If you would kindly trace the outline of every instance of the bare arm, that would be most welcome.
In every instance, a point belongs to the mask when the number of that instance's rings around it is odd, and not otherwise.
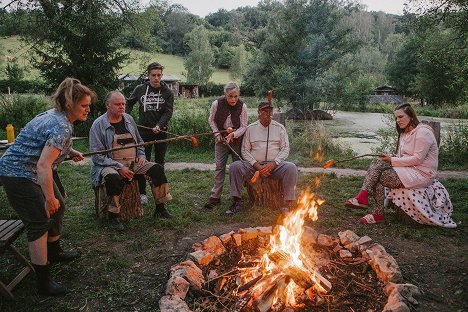
[[[46,202],[45,210],[49,216],[54,213],[59,209],[60,204],[54,193],[53,184],[52,164],[59,156],[61,151],[49,143],[43,149],[37,164],[37,169],[38,183],[40,186],[44,195]]]

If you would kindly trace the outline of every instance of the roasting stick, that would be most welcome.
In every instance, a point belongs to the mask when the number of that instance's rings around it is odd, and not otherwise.
[[[191,138],[195,138],[199,136],[205,136],[212,135],[217,133],[228,132],[228,130],[221,130],[216,132],[198,133],[192,135],[178,136],[177,137],[160,140],[154,140],[139,144],[135,144],[116,148],[110,149],[91,152],[81,154],[85,157],[100,154],[105,154],[111,152],[125,149],[138,147],[145,146],[162,143],[175,141],[188,139],[192,141],[193,144],[194,142],[195,141]],[[69,157],[65,159],[65,161],[73,159],[71,158],[73,157]]]
[[[161,130],[158,131],[171,135],[172,135],[176,137],[180,137],[180,135],[172,133],[167,131]],[[138,129],[139,128],[150,130],[153,130],[153,128],[141,125],[137,125]],[[186,140],[192,141],[191,140],[191,139],[186,138]]]
[[[377,156],[381,156],[381,154],[364,154],[362,155],[361,155],[347,159],[342,160],[338,160],[336,161],[332,159],[326,162],[323,166],[322,165],[323,169],[325,169],[334,165],[337,163],[345,162],[360,158],[370,156],[374,157]]]

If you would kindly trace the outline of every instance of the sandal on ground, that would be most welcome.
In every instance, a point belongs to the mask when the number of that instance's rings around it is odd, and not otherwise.
[[[374,213],[372,213],[360,218],[360,222],[363,223],[372,224],[382,222],[384,221],[384,216],[379,215]]]
[[[367,205],[359,203],[358,199],[356,198],[351,198],[347,200],[346,200],[344,204],[346,207],[353,208],[367,209],[370,207]]]

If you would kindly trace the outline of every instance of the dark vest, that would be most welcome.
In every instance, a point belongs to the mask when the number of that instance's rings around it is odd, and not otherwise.
[[[229,105],[224,95],[217,100],[218,102],[217,110],[215,115],[214,120],[219,130],[227,130],[224,128],[224,124],[228,116],[231,115],[231,120],[235,129],[238,129],[240,126],[240,117],[242,112],[243,104],[244,104],[239,98],[234,106]],[[240,138],[238,138],[233,141],[234,144],[240,144]],[[223,137],[227,135],[227,133],[223,133]]]

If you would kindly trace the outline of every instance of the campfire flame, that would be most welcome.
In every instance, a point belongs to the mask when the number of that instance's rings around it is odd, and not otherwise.
[[[315,277],[315,271],[311,272],[310,268],[305,267],[301,259],[302,251],[301,239],[304,229],[305,218],[308,217],[313,221],[318,220],[318,207],[325,202],[312,193],[309,186],[305,191],[302,191],[297,201],[297,208],[283,219],[281,224],[277,224],[277,229],[275,234],[270,236],[270,250],[263,255],[261,260],[255,268],[251,267],[243,271],[241,285],[255,278],[276,274],[274,272],[278,272],[277,263],[271,261],[269,256],[276,253],[287,254],[287,262],[282,264],[283,269],[292,268],[299,269],[310,274],[311,281],[315,282],[314,288],[319,292],[323,291],[318,280]],[[295,295],[300,287],[289,277],[283,290],[276,289],[272,301],[273,305],[280,300],[285,306],[296,307],[298,306]],[[261,293],[271,285],[272,281],[261,279],[250,291]],[[321,181],[316,178],[315,183],[316,187]],[[235,294],[240,297],[243,294]]]
[[[313,148],[310,152],[310,156],[313,157],[314,160],[320,163],[323,161],[324,157],[324,151],[322,149],[321,145],[318,145],[317,149],[318,150],[314,152]]]

